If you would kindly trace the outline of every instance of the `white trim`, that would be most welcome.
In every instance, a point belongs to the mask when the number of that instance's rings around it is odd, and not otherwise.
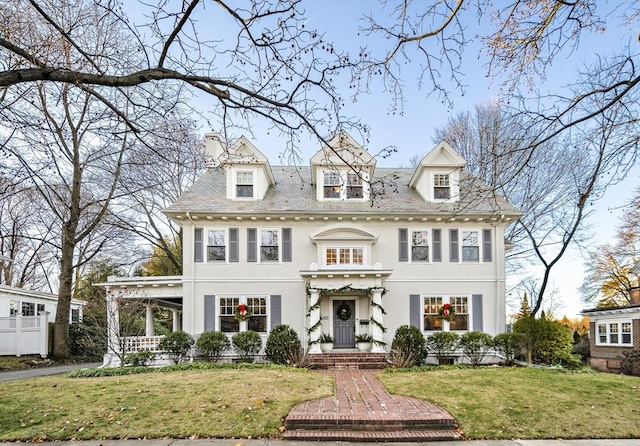
[[[631,348],[634,346],[633,341],[633,319],[604,319],[595,322],[595,345],[598,346],[626,347]],[[631,331],[629,332],[630,338],[630,343],[622,343],[622,324],[626,324],[629,323]],[[617,325],[618,329],[618,343],[610,343],[610,337],[611,333],[610,328],[611,325]],[[606,342],[601,342],[600,339],[599,327],[604,325],[605,327]]]
[[[240,168],[234,167],[231,169],[232,175],[232,196],[234,200],[244,201],[251,200],[256,200],[257,194],[257,169]],[[238,184],[237,181],[237,177],[238,173],[247,173],[251,173],[252,177],[252,191],[253,193],[251,197],[237,197],[237,188]]]
[[[282,228],[272,227],[263,227],[261,228],[257,228],[256,241],[257,248],[256,263],[267,264],[278,264],[282,263],[282,251],[283,247],[282,236]],[[262,231],[276,231],[278,239],[278,261],[270,260],[262,260]]]
[[[352,169],[340,167],[342,168],[324,169],[319,169],[321,175],[320,176],[322,181],[318,181],[318,191],[316,195],[319,201],[344,201],[361,202],[369,200],[370,194],[370,189],[369,172],[366,170],[355,172]],[[354,174],[359,175],[362,181],[362,198],[348,198],[347,194],[348,182],[348,178],[349,174]],[[324,197],[324,190],[325,186],[340,186],[340,196],[334,198]],[[325,174],[330,174],[337,175],[340,179],[340,184],[325,184]]]
[[[217,228],[205,227],[203,237],[207,237],[203,241],[203,251],[204,249],[203,258],[203,263],[220,264],[229,263],[229,228]],[[225,237],[225,260],[209,260],[208,255],[208,246],[219,246],[217,245],[209,245],[209,237],[208,235],[209,231],[224,231]]]
[[[432,226],[427,228],[408,228],[408,236],[409,240],[408,247],[409,252],[408,255],[408,263],[425,264],[429,264],[433,263],[433,230]],[[422,260],[414,261],[412,253],[413,243],[413,232],[427,232],[428,242],[428,260],[424,261]],[[443,244],[441,239],[441,248]]]
[[[457,333],[464,333],[473,331],[473,322],[472,293],[420,293],[420,313],[421,315],[420,328],[423,333],[428,335],[442,331]],[[425,314],[424,309],[424,298],[442,298],[442,304],[451,303],[451,299],[459,297],[467,299],[467,330],[450,330],[450,322],[442,319],[442,330],[425,330],[424,323],[424,318]]]

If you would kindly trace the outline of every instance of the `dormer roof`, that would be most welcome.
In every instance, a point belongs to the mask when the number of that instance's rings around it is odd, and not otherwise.
[[[426,168],[448,168],[452,170],[461,169],[466,166],[466,160],[452,148],[449,144],[444,141],[442,141],[424,157],[416,168],[408,185],[414,188],[418,180]]]
[[[227,146],[226,150],[218,135],[214,133],[205,134],[206,142],[206,149],[209,167],[214,167],[222,165],[226,166],[230,165],[234,166],[241,165],[253,165],[262,166],[270,186],[276,183],[273,174],[268,158],[254,145],[245,136],[241,136],[232,144]]]
[[[327,145],[313,155],[310,161],[311,166],[312,184],[316,184],[316,169],[314,167],[320,166],[339,167],[348,167],[356,169],[361,168],[365,168],[372,173],[376,163],[376,159],[368,152],[350,135],[346,131],[341,131],[329,141]]]

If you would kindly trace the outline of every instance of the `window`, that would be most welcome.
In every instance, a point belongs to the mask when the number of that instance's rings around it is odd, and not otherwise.
[[[261,333],[267,333],[267,303],[265,297],[247,297],[247,305],[250,311],[251,315],[248,319],[248,330],[255,331]]]
[[[219,322],[220,331],[227,333],[232,333],[239,332],[239,322],[235,318],[235,311],[239,303],[239,298],[235,297],[232,298],[228,297],[226,298],[220,298],[220,324]]]
[[[19,314],[18,313],[19,302],[15,300],[10,300],[10,314],[9,312],[10,317],[15,317]]]
[[[78,309],[71,309],[71,322],[74,323],[79,323],[80,321],[80,310]]]
[[[324,172],[324,198],[335,198],[339,199],[341,190],[341,178],[339,173],[335,172]]]
[[[254,198],[253,171],[236,171],[236,198]]]
[[[423,230],[417,231],[412,231],[412,246],[411,259],[413,262],[424,261],[429,261],[429,231]]]
[[[463,230],[462,233],[462,262],[479,262],[479,231],[467,231]]]
[[[45,305],[43,304],[37,304],[37,310],[36,315],[40,315],[40,313],[45,311]]]
[[[35,303],[27,302],[22,302],[21,308],[22,312],[22,316],[35,316],[35,314],[36,308]]]
[[[326,248],[325,253],[325,262],[327,266],[336,265],[364,265],[364,248],[356,248],[346,247],[344,248]]]
[[[216,229],[214,230],[208,230],[207,253],[207,261],[226,261],[226,230],[222,229]]]
[[[450,186],[450,180],[448,174],[434,174],[434,199],[451,199]]]
[[[348,173],[347,178],[348,178],[347,193],[347,199],[355,198],[359,199],[363,198],[363,190],[362,179],[360,175],[355,173]]]
[[[261,230],[260,261],[265,262],[273,261],[275,262],[279,261],[279,230]]]
[[[424,331],[439,331],[443,329],[443,325],[442,320],[439,316],[439,311],[443,304],[443,300],[442,297],[424,297]]]
[[[628,321],[626,322],[615,322],[601,323],[597,325],[597,338],[596,343],[602,345],[632,346],[632,323]]]
[[[453,308],[454,314],[454,320],[450,322],[450,331],[467,331],[469,328],[469,322],[468,301],[467,297],[451,297],[450,300],[451,307]]]

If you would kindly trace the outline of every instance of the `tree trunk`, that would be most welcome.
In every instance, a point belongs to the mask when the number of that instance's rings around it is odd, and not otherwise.
[[[73,274],[74,237],[77,224],[66,222],[63,228],[63,234],[61,252],[58,301],[54,329],[52,357],[57,360],[66,360],[70,356],[67,342],[68,337],[70,306],[72,296]]]

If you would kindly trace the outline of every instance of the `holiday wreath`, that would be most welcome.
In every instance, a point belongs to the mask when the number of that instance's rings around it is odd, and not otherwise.
[[[247,320],[251,315],[251,313],[249,307],[245,304],[240,304],[236,307],[234,316],[237,321],[242,322]]]
[[[341,305],[337,308],[336,313],[337,316],[340,320],[345,321],[349,320],[351,318],[352,312],[351,307],[345,302],[347,301],[342,301]]]
[[[445,303],[440,309],[438,314],[440,318],[445,320],[449,322],[453,321],[455,317],[455,312],[450,303]]]

